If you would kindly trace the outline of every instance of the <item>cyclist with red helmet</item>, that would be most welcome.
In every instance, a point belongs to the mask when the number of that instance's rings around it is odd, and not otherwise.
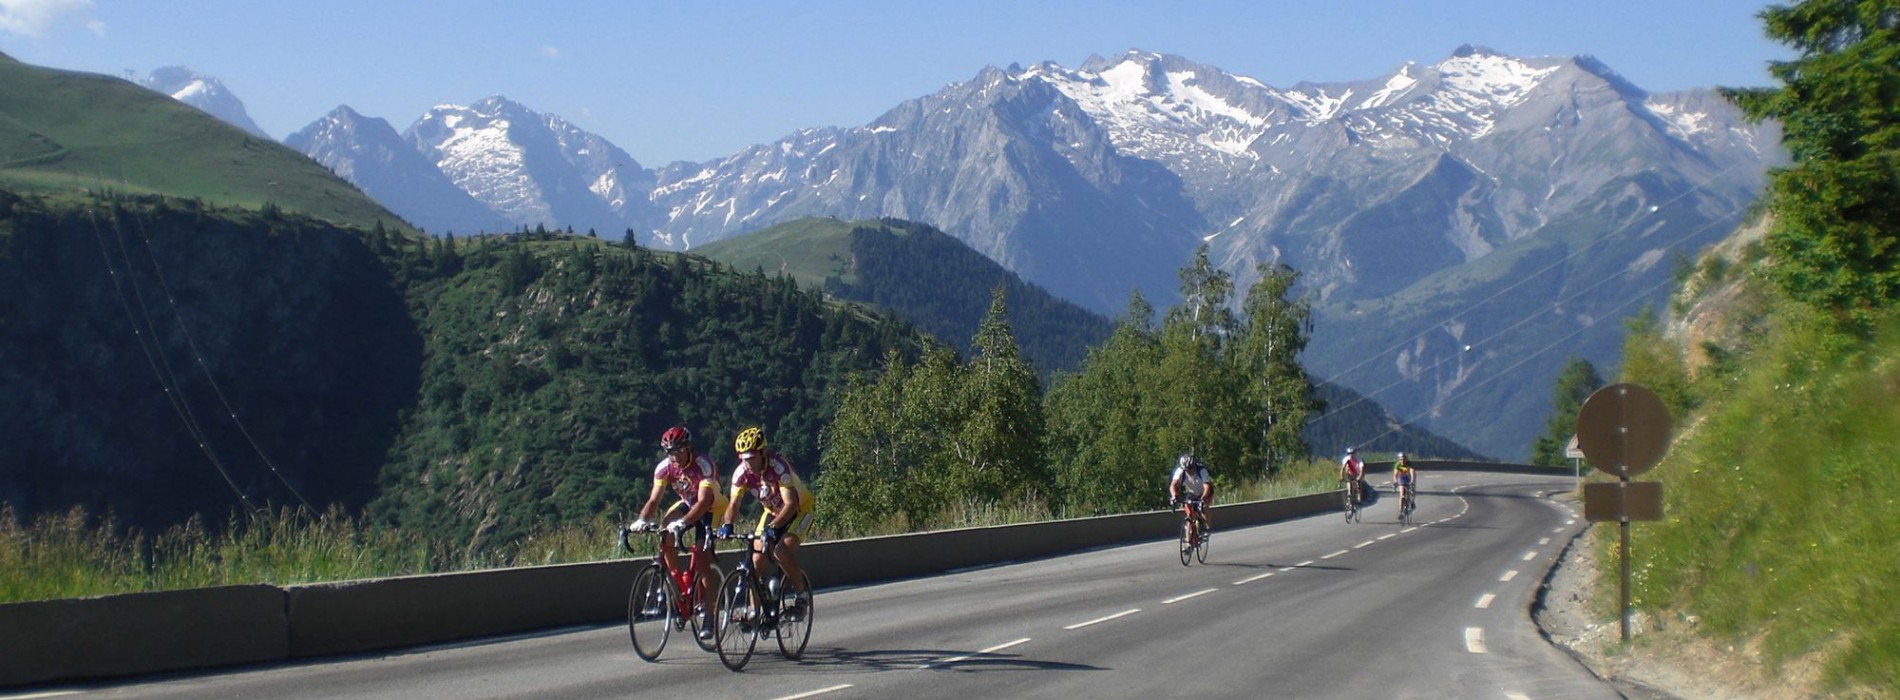
[[[672,568],[679,569],[677,540],[689,526],[694,530],[695,547],[710,551],[712,539],[709,535],[710,524],[725,512],[727,503],[717,484],[717,468],[712,460],[694,450],[690,433],[684,426],[673,426],[661,435],[661,445],[667,456],[654,467],[650,494],[636,521],[629,526],[630,531],[645,531],[664,523],[665,533],[660,538],[660,549]],[[719,582],[714,580],[707,564],[713,557],[701,557],[695,575],[703,591],[715,591]],[[680,500],[667,509],[658,522],[650,519],[669,486]],[[708,627],[701,630],[701,637],[706,637],[713,631]]]
[[[734,447],[740,461],[732,480],[730,503],[717,536],[732,537],[732,524],[747,493],[759,500],[765,510],[753,534],[764,539],[754,545],[753,561],[755,569],[764,570],[763,552],[767,542],[774,543],[773,553],[788,582],[805,581],[796,560],[797,548],[810,523],[815,499],[787,459],[776,451],[769,448],[760,427],[743,429],[736,437]]]

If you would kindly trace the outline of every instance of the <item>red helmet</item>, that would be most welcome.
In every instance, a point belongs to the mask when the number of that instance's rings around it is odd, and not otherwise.
[[[666,452],[671,452],[682,447],[686,447],[692,444],[691,436],[688,430],[682,426],[675,426],[666,430],[661,437],[661,446]]]

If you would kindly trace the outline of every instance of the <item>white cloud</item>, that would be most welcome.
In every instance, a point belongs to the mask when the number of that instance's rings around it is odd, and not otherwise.
[[[549,59],[557,59],[561,57],[561,51],[556,47],[544,45],[539,50],[540,55]]]
[[[93,10],[93,0],[0,0],[0,32],[31,37],[43,36],[68,15],[83,14]],[[82,23],[96,34],[103,34],[104,24],[95,18],[82,18]]]

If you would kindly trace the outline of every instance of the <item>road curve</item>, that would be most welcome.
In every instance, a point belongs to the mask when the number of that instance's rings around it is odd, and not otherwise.
[[[743,673],[731,673],[681,635],[672,638],[657,664],[634,657],[623,626],[588,627],[389,653],[130,679],[116,683],[30,689],[36,697],[191,698],[620,698],[624,697],[865,698],[1367,697],[1466,698],[1616,698],[1619,694],[1541,638],[1525,612],[1545,574],[1566,543],[1585,526],[1573,508],[1541,497],[1570,487],[1570,479],[1529,475],[1427,472],[1414,527],[1394,523],[1396,499],[1387,494],[1355,525],[1334,514],[1216,533],[1207,565],[1180,566],[1171,541],[1122,546],[918,579],[844,588],[820,589],[811,645],[802,663],[785,661],[766,643]]]

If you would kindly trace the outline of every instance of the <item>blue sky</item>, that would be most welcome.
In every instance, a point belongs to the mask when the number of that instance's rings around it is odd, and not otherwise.
[[[704,161],[808,127],[862,125],[897,104],[973,77],[983,66],[1050,60],[1073,69],[1092,54],[1115,55],[1131,48],[1178,55],[1276,86],[1374,78],[1408,61],[1435,63],[1466,42],[1521,56],[1591,54],[1652,93],[1697,87],[1773,85],[1765,65],[1795,54],[1762,36],[1758,3],[1741,0],[1347,0],[1131,1],[856,0],[661,2],[327,0],[319,2],[260,0],[0,0],[0,52],[39,66],[141,77],[158,67],[179,64],[221,79],[265,131],[281,139],[343,103],[403,130],[429,107],[499,94],[608,138],[650,168],[675,160]]]

